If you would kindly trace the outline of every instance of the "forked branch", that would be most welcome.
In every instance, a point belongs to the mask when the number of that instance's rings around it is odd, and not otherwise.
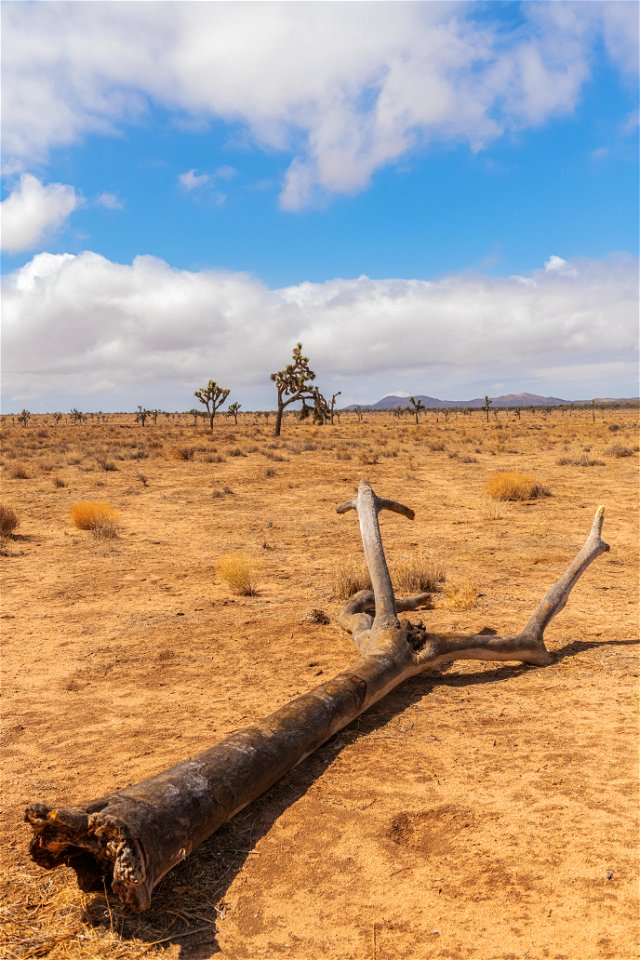
[[[429,593],[396,601],[386,563],[377,514],[386,508],[413,520],[413,511],[400,504],[376,497],[368,483],[361,482],[357,498],[337,508],[339,513],[357,509],[366,559],[374,591],[363,591],[350,598],[338,620],[352,635],[361,656],[350,668],[247,728],[240,730],[204,752],[144,781],[85,803],[55,809],[35,802],[25,812],[34,832],[30,853],[37,863],[48,869],[64,864],[73,867],[83,890],[102,890],[105,886],[135,912],[149,907],[153,890],[165,874],[245,806],[268,789],[289,770],[407,678],[446,661],[464,658],[523,661],[543,665],[551,660],[543,642],[544,629],[565,604],[571,590],[588,565],[608,547],[601,539],[603,510],[599,510],[586,543],[555,586],[547,594],[522,633],[514,637],[451,637],[428,633],[424,628],[398,619],[398,611],[416,608],[429,600]]]

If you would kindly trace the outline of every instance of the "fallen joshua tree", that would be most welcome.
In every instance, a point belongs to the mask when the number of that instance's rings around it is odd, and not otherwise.
[[[599,508],[585,543],[519,634],[505,638],[491,635],[451,636],[427,632],[424,626],[398,620],[397,611],[417,609],[430,599],[427,593],[396,601],[385,559],[377,514],[385,508],[413,520],[414,511],[393,501],[378,498],[366,481],[360,483],[357,498],[338,507],[338,512],[358,511],[362,540],[373,589],[355,594],[341,612],[338,623],[351,634],[361,656],[350,668],[249,727],[236,732],[213,747],[145,781],[81,805],[52,809],[40,803],[31,804],[24,815],[35,831],[30,847],[33,859],[43,867],[72,866],[82,890],[101,890],[106,886],[134,912],[148,909],[154,888],[169,871],[223,825],[323,743],[409,677],[457,659],[518,661],[544,667],[553,661],[542,640],[545,629],[553,617],[562,610],[574,585],[593,560],[610,548],[601,538],[604,508]]]

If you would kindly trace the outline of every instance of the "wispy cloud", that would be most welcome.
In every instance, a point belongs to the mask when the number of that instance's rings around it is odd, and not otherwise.
[[[254,146],[286,152],[290,160],[279,200],[284,209],[294,211],[321,201],[327,194],[360,192],[379,168],[401,161],[414,149],[435,142],[466,142],[475,152],[506,133],[541,124],[575,109],[591,73],[594,48],[602,42],[613,64],[628,78],[637,67],[637,5],[633,3],[531,3],[520,6],[523,23],[510,32],[489,5],[438,3],[304,4],[117,4],[93,4],[61,3],[5,4],[4,70],[4,159],[9,170],[24,169],[44,160],[51,149],[96,131],[109,132],[139,116],[152,103],[168,108],[177,121],[201,125],[220,119],[243,127]],[[247,18],[251,17],[253,42],[246,43]]]
[[[211,175],[206,173],[198,174],[194,168],[179,175],[178,180],[181,186],[188,191],[191,191],[201,189],[208,185],[211,181]]]
[[[42,254],[3,280],[6,409],[17,408],[26,396],[46,409],[63,405],[133,406],[140,401],[157,407],[185,408],[196,384],[207,377],[220,378],[246,406],[273,403],[268,375],[283,364],[296,341],[301,339],[318,373],[318,384],[372,400],[404,384],[406,389],[443,396],[467,396],[472,384],[498,382],[562,396],[569,381],[572,396],[633,392],[636,375],[637,325],[637,261],[623,256],[597,261],[565,261],[556,256],[524,279],[459,275],[432,282],[408,280],[339,279],[272,290],[248,275],[213,271],[187,272],[150,257],[139,257],[126,266],[89,252],[76,256]]]
[[[45,185],[33,175],[26,173],[21,176],[18,184],[7,198],[0,206],[0,215],[2,220],[1,243],[3,250],[13,253],[34,249],[42,239],[60,227],[70,215],[83,201],[72,186],[58,183]]]
[[[124,205],[123,203],[117,194],[107,192],[103,192],[96,199],[97,204],[111,210],[122,210]]]

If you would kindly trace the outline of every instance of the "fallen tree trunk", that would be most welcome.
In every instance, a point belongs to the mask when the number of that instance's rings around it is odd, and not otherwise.
[[[354,508],[358,513],[365,555],[374,591],[362,591],[351,598],[339,616],[340,625],[350,632],[361,656],[349,669],[288,704],[252,726],[236,732],[213,747],[149,779],[83,805],[53,809],[37,802],[27,809],[25,816],[35,833],[30,846],[32,858],[46,869],[65,864],[75,869],[82,890],[102,890],[104,884],[135,912],[149,908],[153,889],[165,875],[227,821],[274,784],[284,774],[408,677],[455,659],[485,659],[546,665],[552,661],[543,641],[544,629],[564,606],[572,588],[591,562],[609,547],[601,538],[604,508],[598,509],[587,541],[556,584],[549,591],[522,632],[512,637],[485,636],[455,637],[429,633],[423,626],[399,621],[397,612],[426,604],[428,593],[396,601],[384,554],[378,521],[379,510],[387,509],[413,519],[413,511],[397,503],[378,498],[366,482],[361,482],[357,498],[338,507],[339,514]]]

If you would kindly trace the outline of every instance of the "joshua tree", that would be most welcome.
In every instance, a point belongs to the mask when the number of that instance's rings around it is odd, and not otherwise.
[[[361,422],[363,418],[363,411],[361,407],[356,405],[354,413],[355,412],[356,413],[358,420],[358,422]]]
[[[487,422],[489,422],[489,412],[492,401],[487,394],[485,396],[484,401],[482,409],[485,411],[486,417]]]
[[[69,414],[74,422],[77,423],[83,422],[84,418],[84,414],[76,408],[72,408]]]
[[[514,415],[519,421],[521,418],[521,409],[520,407],[516,407],[514,411]]]
[[[56,412],[53,414],[54,424],[57,428],[58,423],[63,419],[63,414],[60,412]]]
[[[206,407],[209,419],[210,430],[213,431],[214,418],[217,410],[224,404],[230,392],[230,389],[219,387],[215,381],[209,380],[207,386],[200,389],[194,392],[194,396]]]
[[[229,405],[227,412],[227,416],[233,416],[235,425],[237,425],[238,421],[238,413],[240,409],[241,405],[239,402],[234,402]]]
[[[75,869],[81,889],[111,892],[133,911],[147,910],[156,884],[213,833],[329,739],[405,680],[458,659],[522,662],[537,667],[550,666],[554,659],[543,642],[545,629],[566,604],[573,587],[592,562],[610,548],[601,538],[604,508],[599,508],[585,543],[518,633],[503,637],[487,631],[468,636],[444,633],[398,617],[398,613],[429,605],[430,594],[424,593],[404,599],[396,598],[385,557],[378,519],[379,511],[388,510],[412,520],[415,512],[402,504],[378,497],[367,482],[362,480],[356,497],[336,508],[339,514],[356,510],[372,588],[354,594],[338,616],[339,625],[350,634],[359,656],[347,669],[250,726],[231,734],[214,746],[143,781],[84,803],[77,801],[71,806],[30,804],[24,816],[35,832],[30,847],[32,859],[47,870],[63,865]],[[519,683],[527,683],[527,674],[520,674]],[[564,732],[569,747],[571,733]]]
[[[31,417],[30,411],[23,409],[17,419],[25,428],[28,423]]]
[[[334,416],[337,415],[339,419],[339,414],[336,410],[336,403],[337,397],[341,395],[341,391],[337,391],[337,392],[333,394],[330,403],[330,421],[333,426],[334,420]]]
[[[314,400],[314,388],[309,385],[315,378],[315,373],[309,368],[309,359],[302,354],[302,343],[297,343],[293,350],[292,361],[282,370],[271,374],[271,380],[275,382],[277,389],[277,412],[274,436],[279,437],[281,433],[282,419],[285,408],[296,401],[307,399]]]
[[[139,405],[138,408],[138,412],[135,418],[135,422],[140,422],[141,426],[144,427],[147,418],[150,417],[152,412],[146,409]]]
[[[419,413],[425,410],[425,407],[422,401],[411,396],[409,399],[410,407],[415,416],[416,424],[420,423],[419,422]]]

